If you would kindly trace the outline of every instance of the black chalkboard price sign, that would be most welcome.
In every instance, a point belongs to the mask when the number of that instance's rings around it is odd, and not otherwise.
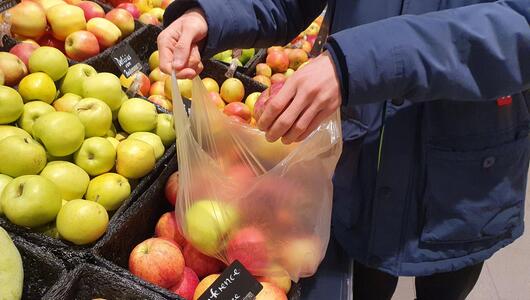
[[[113,61],[118,68],[127,78],[134,74],[134,73],[138,71],[142,71],[142,65],[140,60],[137,55],[131,47],[126,43],[122,43],[112,51],[111,56]]]
[[[236,260],[224,270],[224,271],[202,295],[197,300],[253,300],[263,287],[249,272],[240,262]]]

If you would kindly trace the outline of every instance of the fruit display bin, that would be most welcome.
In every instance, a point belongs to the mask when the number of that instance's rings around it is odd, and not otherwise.
[[[46,250],[45,247],[35,245],[14,234],[10,234],[10,235],[22,258],[24,271],[23,299],[41,299],[54,285],[62,277],[67,274],[66,269],[61,260]]]
[[[146,25],[142,23],[137,20],[134,20],[135,26],[134,32],[128,36],[119,41],[117,44],[102,51],[98,54],[88,59],[89,60],[93,60],[98,58],[102,56],[106,56],[113,52],[115,48],[120,46],[122,43],[126,43],[130,39],[132,35],[137,34],[145,29]],[[3,37],[4,47],[0,47],[0,51],[9,51],[10,47],[11,48],[19,42],[14,38],[7,35]],[[107,3],[100,1],[88,0],[95,3],[101,6],[106,13],[114,8]],[[80,62],[85,62],[88,60],[82,61],[78,61],[68,58],[69,65]],[[9,6],[0,6],[0,14],[4,13]],[[23,0],[13,0],[13,4],[17,4]],[[5,50],[5,44],[10,45],[8,50]]]
[[[97,243],[93,250],[94,256],[97,264],[103,266],[124,277],[141,285],[159,293],[171,299],[181,299],[181,298],[167,290],[154,285],[135,276],[128,269],[128,263],[129,255],[135,246],[146,239],[153,236],[156,223],[162,214],[174,210],[166,200],[164,194],[165,184],[171,174],[177,170],[177,160],[175,156],[169,162],[167,166],[157,179],[145,193],[117,220],[116,225],[110,230],[108,234]],[[300,291],[300,285],[293,283],[291,290],[288,296],[290,300],[297,300],[301,294]]]
[[[48,292],[42,299],[47,300],[94,299],[98,298],[107,299],[117,299],[140,300],[144,299],[161,300],[166,298],[148,289],[142,287],[129,280],[98,266],[87,264],[81,264],[61,278]]]
[[[201,78],[209,77],[215,80],[220,85],[227,79],[226,75],[225,75],[229,68],[230,67],[221,62],[211,60],[203,61],[204,69],[201,74]],[[234,77],[238,79],[242,82],[245,89],[245,93],[244,100],[249,95],[255,92],[261,92],[266,89],[266,86],[254,80],[250,77],[240,72],[235,72]]]
[[[254,56],[243,66],[238,66],[236,70],[241,73],[245,74],[246,75],[251,75],[255,72],[255,68],[258,63],[266,61],[265,60],[267,52],[267,49],[262,48],[258,48]],[[224,62],[219,61],[214,59],[211,59],[212,62],[223,65],[224,66],[229,67],[229,64]]]

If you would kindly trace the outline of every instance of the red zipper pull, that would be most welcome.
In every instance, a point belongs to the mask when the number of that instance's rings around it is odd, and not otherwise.
[[[497,99],[497,106],[503,106],[510,105],[512,102],[512,97],[510,96],[505,96]]]

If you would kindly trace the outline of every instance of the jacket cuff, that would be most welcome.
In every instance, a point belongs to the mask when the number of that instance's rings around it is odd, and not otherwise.
[[[342,101],[341,102],[344,107],[348,104],[348,74],[346,64],[344,60],[344,56],[341,51],[340,47],[336,44],[334,40],[329,40],[327,44],[324,45],[324,49],[329,53],[334,63],[335,67],[334,69],[339,80]]]
[[[402,48],[397,40],[400,36],[399,32],[395,32],[390,28],[392,23],[383,21],[360,26],[344,30],[331,35],[328,40],[328,49],[333,49],[334,60],[341,72],[342,80],[343,101],[344,105],[354,105],[378,102],[393,98],[401,88],[399,87],[405,74],[405,56]]]
[[[200,7],[199,3],[195,0],[176,0],[171,3],[166,9],[163,16],[163,27],[167,27],[174,21],[184,14],[188,10],[194,8]]]

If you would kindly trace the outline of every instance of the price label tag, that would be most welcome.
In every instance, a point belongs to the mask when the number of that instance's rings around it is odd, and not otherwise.
[[[17,4],[17,1],[15,0],[3,0],[5,1],[0,1],[0,12],[3,12],[13,7]]]
[[[229,265],[225,270],[213,283],[198,299],[201,300],[250,300],[255,299],[256,295],[261,291],[263,287],[244,267],[238,260]]]
[[[140,60],[132,48],[126,43],[122,43],[121,45],[115,48],[111,54],[113,61],[120,70],[122,74],[124,74],[127,78],[134,74],[134,73],[138,71],[142,71],[142,65]]]

